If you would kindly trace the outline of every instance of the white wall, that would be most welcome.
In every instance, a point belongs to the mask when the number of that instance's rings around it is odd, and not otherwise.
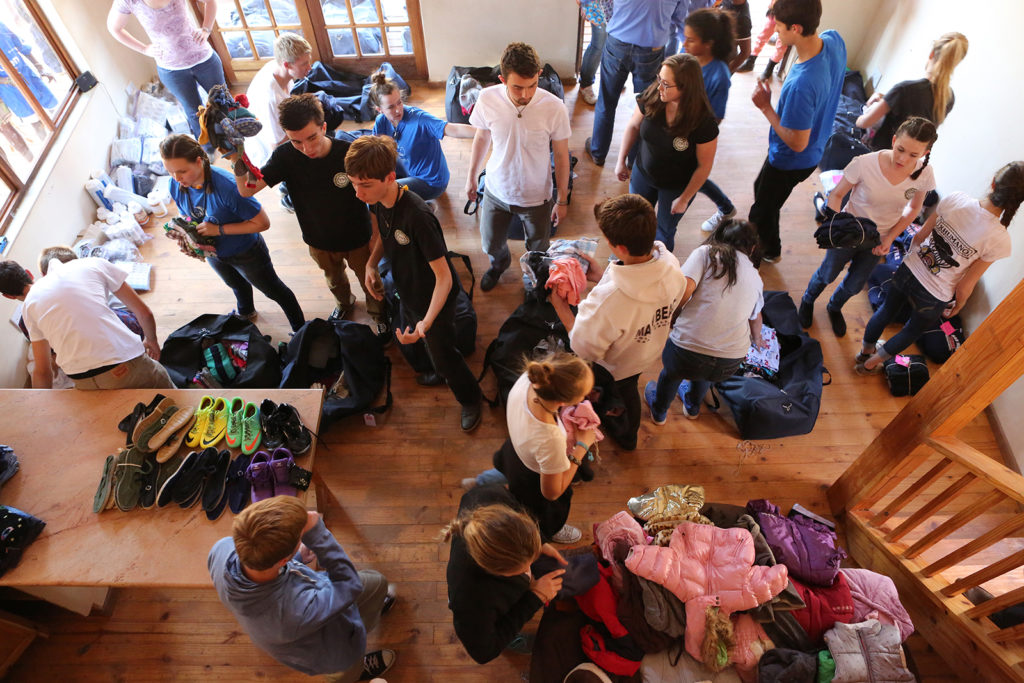
[[[15,260],[37,275],[36,263],[42,247],[69,243],[95,217],[95,206],[82,187],[92,169],[106,166],[110,141],[115,138],[118,115],[123,115],[126,85],[147,81],[156,75],[152,61],[116,43],[106,31],[105,22],[109,2],[70,0],[50,0],[44,7],[60,33],[80,68],[91,70],[101,84],[81,96],[30,191],[21,205],[8,234],[13,242],[3,257]],[[21,387],[26,383],[25,359],[28,347],[22,335],[4,321],[0,327],[0,387]],[[6,321],[14,311],[15,303],[0,298],[0,313]],[[141,37],[141,30],[133,20],[130,26]]]
[[[506,44],[516,41],[527,42],[535,48],[543,62],[550,63],[562,79],[573,77],[575,64],[578,8],[573,0],[425,0],[420,4],[430,82],[445,81],[452,66],[474,66],[497,65]]]
[[[1024,109],[1024,63],[1017,54],[1020,27],[1024,24],[1024,4],[1017,0],[991,0],[984,4],[984,11],[968,11],[962,0],[881,0],[877,13],[865,17],[878,28],[869,34],[857,63],[867,79],[875,75],[882,90],[904,79],[921,78],[932,40],[949,31],[960,31],[970,40],[968,54],[955,73],[951,84],[957,97],[954,108],[939,130],[939,138],[932,157],[941,194],[959,190],[981,197],[986,192],[994,172],[1006,162],[1024,159],[1024,129],[1021,125],[1021,113]],[[1024,218],[1019,214],[1009,228],[1014,255],[991,266],[974,293],[965,312],[967,328],[975,328],[1024,276]],[[1012,450],[1019,471],[1024,468],[1024,420],[1020,420],[1020,406],[1024,405],[1024,381],[1020,381],[993,403],[996,419]],[[888,17],[886,24],[878,24],[876,17]]]

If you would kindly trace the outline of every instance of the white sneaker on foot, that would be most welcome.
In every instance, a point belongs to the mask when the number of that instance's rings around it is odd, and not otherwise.
[[[552,542],[563,544],[570,544],[578,542],[582,536],[582,532],[577,528],[566,523],[552,538]]]
[[[593,105],[597,102],[598,97],[594,90],[593,85],[581,87],[579,93],[584,102],[589,105]]]
[[[732,211],[725,213],[719,210],[701,225],[701,230],[708,233],[713,232],[726,220],[730,219],[736,215],[735,207]]]

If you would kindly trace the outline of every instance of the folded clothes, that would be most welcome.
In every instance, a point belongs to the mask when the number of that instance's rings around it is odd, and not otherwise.
[[[578,260],[572,256],[557,257],[551,262],[546,287],[571,305],[575,306],[579,304],[586,287],[586,276]]]

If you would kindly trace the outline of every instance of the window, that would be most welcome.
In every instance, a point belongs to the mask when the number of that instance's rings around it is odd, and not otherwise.
[[[65,121],[78,92],[74,85],[78,71],[35,0],[0,0],[0,234],[8,226],[23,190],[33,178],[55,135]]]

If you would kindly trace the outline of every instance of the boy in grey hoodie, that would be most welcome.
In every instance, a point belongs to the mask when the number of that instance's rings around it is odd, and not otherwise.
[[[618,439],[620,446],[627,450],[635,449],[641,414],[641,404],[638,389],[638,375],[656,363],[668,338],[673,314],[683,295],[684,279],[678,260],[661,242],[655,241],[657,219],[654,209],[643,197],[635,194],[624,194],[607,200],[594,208],[598,226],[605,237],[616,260],[603,270],[592,260],[586,279],[598,283],[580,304],[574,317],[568,302],[552,292],[551,301],[568,332],[573,351],[582,358],[599,364],[609,371],[623,397],[628,428],[625,435]]]
[[[253,642],[280,662],[308,675],[328,675],[329,680],[347,683],[378,677],[391,666],[397,654],[391,650],[379,650],[364,656],[367,632],[377,625],[379,618],[394,603],[394,594],[385,578],[377,571],[356,569],[316,512],[308,511],[295,496],[277,496],[251,505],[235,518],[232,537],[219,540],[209,552],[208,567],[220,600],[232,611]],[[313,555],[326,572],[315,572],[301,562]]]

